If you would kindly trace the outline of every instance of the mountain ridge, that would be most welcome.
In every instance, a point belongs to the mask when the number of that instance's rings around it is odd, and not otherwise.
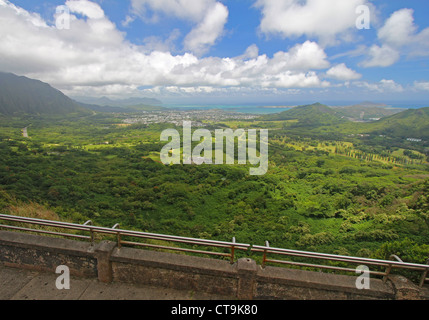
[[[268,115],[261,117],[262,120],[269,121],[285,121],[296,120],[299,122],[293,126],[307,126],[326,125],[340,123],[346,121],[339,113],[332,108],[326,105],[319,103],[314,103],[314,104],[298,106],[282,112],[272,115]]]
[[[19,76],[12,73],[0,72],[0,114],[7,116],[11,116],[23,114],[34,114],[32,115],[49,114],[62,115],[74,113],[89,112],[85,108],[68,97],[60,91],[48,84],[39,80],[28,78],[24,76]]]
[[[126,108],[140,106],[160,106],[163,104],[161,100],[151,98],[141,97],[129,97],[131,98],[113,100],[104,96],[99,98],[91,97],[75,97],[74,100],[80,103],[91,105],[97,105],[103,107],[109,107]]]
[[[414,138],[429,139],[429,107],[426,108],[410,109],[404,111],[384,118],[376,122],[368,124],[369,132],[403,138]]]
[[[30,115],[65,115],[75,113],[107,112],[108,113],[128,113],[144,111],[161,111],[166,108],[161,107],[162,102],[156,99],[131,97],[126,99],[112,100],[106,97],[96,98],[87,98],[88,102],[79,101],[71,98],[49,84],[36,79],[32,79],[27,77],[5,72],[0,72],[0,114],[7,116]],[[100,103],[91,103],[91,101],[98,102]]]

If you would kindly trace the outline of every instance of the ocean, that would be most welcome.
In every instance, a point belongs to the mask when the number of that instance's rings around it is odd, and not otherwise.
[[[251,114],[273,114],[282,112],[290,109],[291,107],[301,105],[311,104],[314,102],[291,102],[284,105],[279,105],[279,106],[267,104],[266,106],[262,105],[251,104],[235,105],[213,104],[201,105],[203,104],[176,104],[164,105],[164,107],[182,110],[202,110],[219,109],[231,112],[237,112]],[[406,102],[402,101],[390,102],[384,102],[378,101],[375,103],[383,103],[389,108],[412,109],[416,109],[425,107],[429,107],[429,102]],[[342,101],[328,102],[321,102],[321,103],[330,106],[346,106],[359,104],[359,102]]]

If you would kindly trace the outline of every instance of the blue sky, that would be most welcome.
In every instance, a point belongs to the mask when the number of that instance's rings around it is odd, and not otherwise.
[[[22,0],[0,0],[0,71],[12,72],[45,81],[72,97],[93,96],[106,96],[113,98],[140,96],[157,98],[167,103],[239,104],[268,104],[285,105],[318,101],[328,103],[369,100],[395,104],[412,103],[429,106],[429,37],[429,2],[418,0],[403,1],[393,0],[123,0],[54,0],[44,1]],[[370,29],[357,29],[356,21],[368,23]]]

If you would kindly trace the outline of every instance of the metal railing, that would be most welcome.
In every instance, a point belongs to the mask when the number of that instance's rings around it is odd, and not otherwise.
[[[19,226],[0,224],[0,228],[45,234],[63,237],[67,237],[94,242],[96,234],[109,235],[116,237],[118,248],[120,248],[124,245],[144,247],[209,255],[229,257],[231,263],[234,263],[235,255],[235,251],[239,250],[263,253],[262,267],[265,268],[267,263],[273,263],[321,269],[328,269],[338,271],[352,272],[355,273],[356,269],[345,267],[322,264],[308,263],[287,260],[269,259],[268,254],[293,257],[306,258],[335,262],[340,262],[385,268],[385,271],[369,271],[371,274],[383,276],[385,282],[392,269],[404,269],[418,271],[422,272],[420,283],[421,288],[424,285],[425,281],[429,281],[427,277],[429,273],[429,258],[426,265],[404,262],[398,257],[393,254],[390,258],[396,260],[382,260],[302,251],[270,247],[269,243],[267,240],[265,246],[261,246],[239,243],[233,238],[231,242],[208,240],[134,231],[120,229],[119,224],[115,224],[112,228],[94,226],[90,220],[83,224],[79,224],[24,217],[0,214],[0,220],[5,221],[70,230],[86,232],[90,235],[85,235],[39,229],[30,228]],[[228,253],[179,247],[167,246],[157,244],[132,241],[126,241],[123,237],[130,237],[139,239],[156,240],[208,247],[229,249]]]
[[[47,227],[78,231],[86,232],[90,235],[84,235],[62,232],[18,226],[0,224],[0,228],[58,236],[72,238],[94,242],[96,234],[111,235],[116,237],[118,248],[120,248],[124,245],[146,247],[158,249],[177,251],[225,257],[229,257],[231,263],[234,263],[235,253],[236,250],[249,250],[252,245],[239,243],[233,238],[231,242],[218,241],[183,237],[143,232],[137,231],[125,230],[119,229],[119,223],[110,228],[94,226],[90,220],[83,224],[79,224],[55,221],[33,218],[0,214],[0,220]],[[179,247],[169,246],[133,241],[127,241],[123,239],[129,237],[140,239],[155,240],[193,245],[204,247],[209,247],[229,249],[229,253]]]
[[[426,265],[422,264],[410,263],[404,262],[394,254],[389,258],[397,260],[382,260],[367,258],[363,258],[339,255],[310,252],[277,248],[271,247],[267,240],[265,246],[252,246],[251,252],[262,252],[263,256],[262,267],[264,268],[267,263],[271,263],[282,264],[321,269],[328,269],[338,271],[352,272],[355,273],[356,269],[345,267],[322,264],[308,263],[285,260],[272,259],[268,258],[269,254],[293,257],[306,258],[336,262],[340,262],[385,268],[385,271],[368,271],[372,274],[385,277],[383,279],[385,283],[392,269],[405,269],[423,272],[420,279],[420,288],[424,285],[425,281],[429,281],[427,277],[429,270],[429,258]]]

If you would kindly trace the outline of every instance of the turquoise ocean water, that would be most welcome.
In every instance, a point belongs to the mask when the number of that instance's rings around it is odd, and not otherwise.
[[[279,106],[274,106],[274,107],[269,104],[265,106],[261,105],[253,105],[249,104],[243,105],[232,105],[210,104],[206,105],[198,104],[187,104],[179,105],[169,104],[171,105],[166,104],[165,107],[174,109],[183,110],[204,110],[217,109],[224,110],[230,112],[236,112],[252,114],[270,114],[279,113],[290,109],[290,108]],[[410,109],[414,109],[426,107],[429,107],[429,102],[417,102],[378,102],[383,103],[389,107],[393,108]],[[329,106],[344,106],[358,104],[358,102],[320,102]],[[293,106],[309,104],[314,102],[302,102],[300,103],[288,103],[284,106]]]

